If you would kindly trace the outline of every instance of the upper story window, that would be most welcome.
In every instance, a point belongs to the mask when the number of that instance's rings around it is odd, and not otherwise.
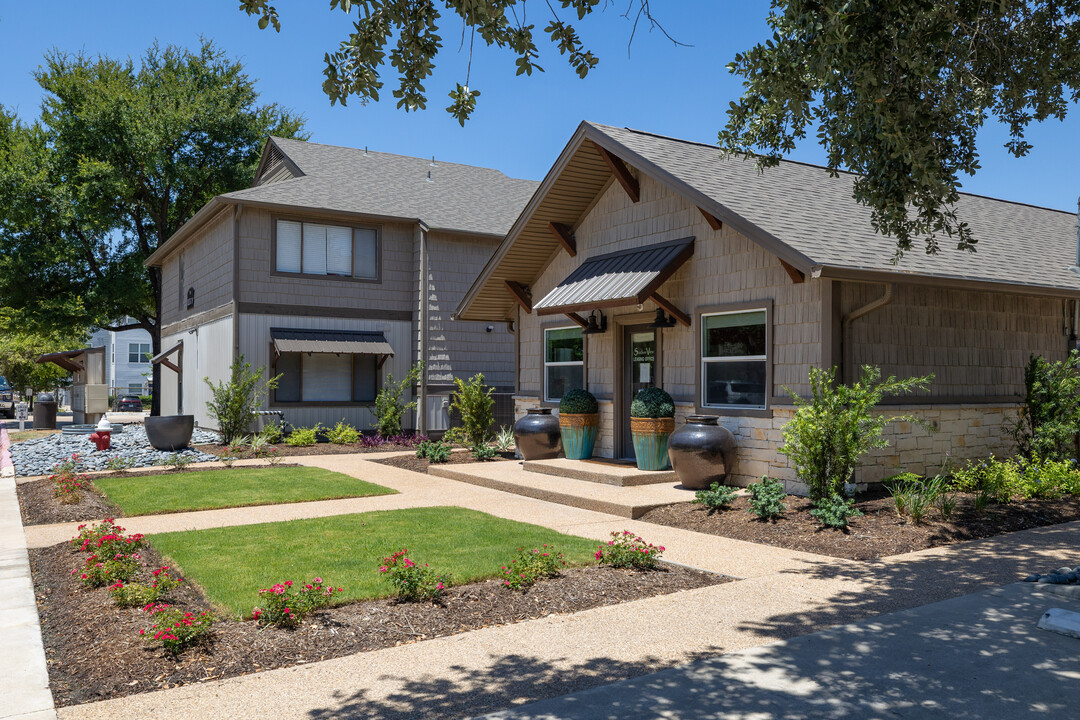
[[[128,363],[133,364],[144,364],[149,363],[151,348],[150,343],[129,343],[128,350]]]
[[[545,350],[544,367],[544,383],[545,401],[557,403],[568,390],[584,387],[584,338],[580,326],[548,329],[544,331]]]
[[[748,311],[741,311],[706,314],[701,317],[702,332],[701,341],[701,372],[702,406],[713,407],[766,408],[767,391],[767,351],[767,311],[762,308]]]
[[[345,277],[373,280],[379,279],[378,254],[378,232],[374,229],[337,226],[289,220],[276,220],[276,272]]]

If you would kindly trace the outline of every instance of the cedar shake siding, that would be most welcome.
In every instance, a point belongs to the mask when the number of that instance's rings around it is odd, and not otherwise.
[[[162,266],[162,293],[161,320],[163,329],[168,330],[169,326],[198,314],[217,308],[232,301],[233,254],[233,225],[231,208],[226,208],[219,212],[186,243],[181,251],[171,254]],[[194,308],[187,309],[187,293],[189,288],[194,289]],[[180,276],[181,257],[184,269],[184,286],[180,286]]]

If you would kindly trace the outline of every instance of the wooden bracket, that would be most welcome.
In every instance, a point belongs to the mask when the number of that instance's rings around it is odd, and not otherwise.
[[[380,358],[377,364],[377,369],[381,369],[387,360],[391,356],[385,354],[380,356]]]
[[[779,260],[782,266],[789,276],[793,283],[797,284],[805,282],[805,274],[782,259]]]
[[[549,228],[564,249],[571,257],[575,257],[577,253],[576,239],[570,227],[561,223],[549,222]]]
[[[620,158],[594,142],[592,142],[601,156],[606,162],[617,180],[634,204],[640,200],[640,189],[638,180],[633,176],[628,167]]]
[[[181,368],[167,359],[162,359],[158,363],[170,369],[179,374],[181,373]]]
[[[691,317],[686,313],[682,311],[672,303],[658,293],[653,293],[650,299],[660,307],[671,315],[681,324],[686,327],[690,327],[691,323]]]
[[[699,207],[698,209],[713,231],[717,231],[721,230],[723,226],[722,220],[717,219],[714,215]]]
[[[587,321],[582,316],[575,312],[570,312],[565,315],[571,320],[582,327],[583,329],[587,327]]]
[[[532,303],[531,294],[524,285],[516,281],[506,280],[505,285],[508,290],[517,302],[526,313],[532,313]]]

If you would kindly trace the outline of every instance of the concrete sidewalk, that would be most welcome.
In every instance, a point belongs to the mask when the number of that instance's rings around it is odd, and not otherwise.
[[[1077,717],[1080,670],[1080,641],[1035,628],[1042,613],[1053,606],[1080,612],[1080,601],[1049,593],[1034,584],[1019,583],[706,660],[534,704],[485,716],[489,720],[606,720],[711,718],[716,720],[842,718],[972,718]]]

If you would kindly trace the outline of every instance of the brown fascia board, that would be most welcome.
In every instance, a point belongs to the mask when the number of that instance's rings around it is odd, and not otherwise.
[[[228,199],[219,196],[210,199],[193,217],[186,222],[158,248],[144,260],[144,267],[160,267],[167,256],[171,254],[182,245],[186,240],[211,219],[225,206],[231,204]]]
[[[970,277],[897,271],[887,271],[847,266],[824,266],[820,265],[813,268],[812,277],[863,282],[896,282],[954,289],[1004,292],[1021,295],[1062,298],[1080,298],[1080,288],[1068,288],[1057,286],[1002,282]]]
[[[579,126],[539,185],[522,212],[462,299],[452,316],[453,319],[462,319],[482,287],[485,285],[504,258],[545,197],[557,181],[565,167],[575,155],[584,141],[587,123],[583,121]],[[506,319],[495,317],[468,318],[467,319],[499,321]],[[556,251],[560,251],[558,244],[552,236],[551,242]],[[526,283],[531,284],[535,276]],[[536,274],[542,273],[542,267]]]

